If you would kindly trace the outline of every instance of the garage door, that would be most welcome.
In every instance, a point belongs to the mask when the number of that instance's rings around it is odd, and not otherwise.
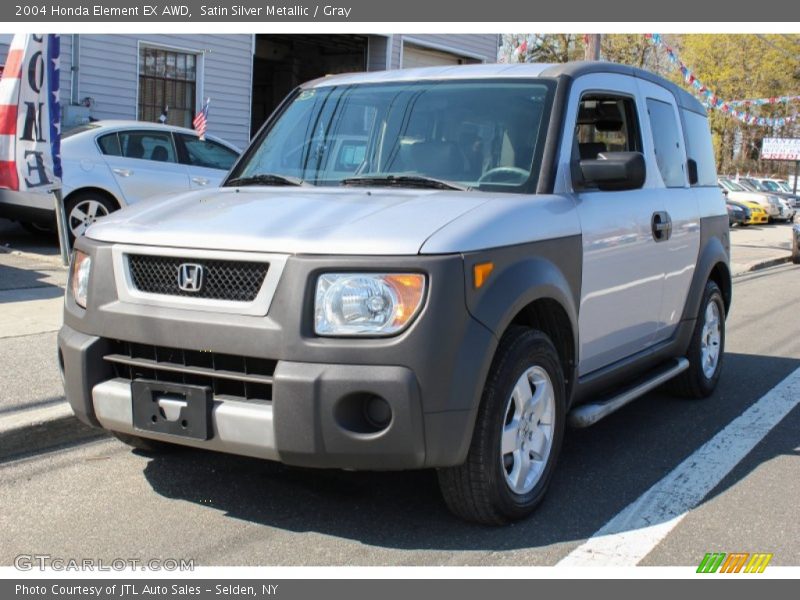
[[[466,62],[463,58],[456,55],[444,52],[411,45],[405,44],[403,48],[403,53],[402,68],[414,68],[436,66],[457,65]]]

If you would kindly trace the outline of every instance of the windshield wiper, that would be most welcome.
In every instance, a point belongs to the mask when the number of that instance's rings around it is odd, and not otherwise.
[[[305,185],[305,183],[301,178],[270,173],[263,173],[250,176],[238,177],[228,180],[225,185],[227,187],[232,187],[256,185],[273,186],[280,186],[284,185],[297,186]]]
[[[385,186],[419,187],[465,191],[469,188],[454,182],[421,175],[376,175],[372,176],[351,177],[341,180],[340,185]]]

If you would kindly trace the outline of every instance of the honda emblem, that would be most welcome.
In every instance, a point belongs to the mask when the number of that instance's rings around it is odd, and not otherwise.
[[[187,292],[196,293],[201,290],[203,282],[203,274],[204,270],[203,265],[191,263],[183,263],[179,265],[178,278],[178,286],[180,290]]]

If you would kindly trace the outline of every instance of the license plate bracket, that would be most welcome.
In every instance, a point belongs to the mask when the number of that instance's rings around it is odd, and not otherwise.
[[[160,433],[203,440],[212,438],[211,417],[213,402],[213,395],[210,387],[193,385],[179,384],[142,379],[136,379],[131,382],[132,411],[134,428],[141,431]]]

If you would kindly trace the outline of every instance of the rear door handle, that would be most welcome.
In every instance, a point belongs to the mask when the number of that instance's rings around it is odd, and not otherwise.
[[[128,177],[133,174],[133,171],[123,168],[113,168],[112,171],[116,174],[122,177]]]
[[[672,221],[667,211],[658,211],[653,213],[651,221],[651,226],[653,238],[657,242],[666,241],[671,237],[672,227]]]
[[[208,185],[209,181],[209,179],[202,177],[197,176],[199,177],[192,177],[192,182],[198,185],[203,186]]]

